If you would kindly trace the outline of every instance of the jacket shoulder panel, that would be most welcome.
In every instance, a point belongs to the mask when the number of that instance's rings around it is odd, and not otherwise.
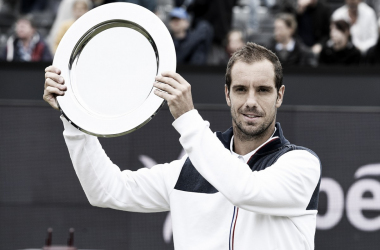
[[[199,193],[206,193],[211,194],[216,193],[219,191],[207,181],[195,168],[189,158],[187,158],[182,168],[176,184],[174,188],[174,189],[182,191],[192,192]]]

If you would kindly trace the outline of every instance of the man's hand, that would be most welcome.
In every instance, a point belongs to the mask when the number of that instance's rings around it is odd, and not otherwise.
[[[62,76],[60,76],[61,72],[59,69],[53,66],[50,66],[45,69],[45,82],[43,98],[50,105],[55,109],[58,110],[58,106],[56,98],[56,96],[62,96],[64,95],[67,88],[64,84],[64,80]]]
[[[171,113],[176,120],[179,117],[183,114],[193,109],[194,109],[192,97],[191,92],[191,86],[183,77],[178,74],[174,72],[163,72],[160,76],[156,76],[156,81],[153,86],[157,88],[154,93],[158,96],[166,100],[168,104]]]
[[[312,46],[312,51],[315,55],[319,55],[322,49],[322,45],[319,43],[316,44]]]

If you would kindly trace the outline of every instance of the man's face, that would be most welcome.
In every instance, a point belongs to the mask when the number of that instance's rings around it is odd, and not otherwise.
[[[233,125],[234,130],[234,134],[247,140],[258,138],[265,136],[269,133],[273,132],[275,121],[277,108],[281,107],[285,88],[283,85],[277,92],[275,85],[275,76],[273,64],[267,60],[264,60],[250,64],[239,61],[234,64],[231,71],[231,76],[232,82],[229,90],[225,85],[225,93],[228,106],[230,106]]]
[[[276,19],[274,23],[274,37],[277,43],[282,43],[289,40],[292,36],[294,32],[293,29],[288,27],[283,20],[279,19]]]
[[[331,39],[334,43],[334,47],[339,50],[345,48],[348,42],[348,40],[349,34],[345,34],[345,33],[338,29],[337,29],[335,25],[331,25],[330,30],[330,35]]]
[[[169,23],[169,26],[172,32],[177,33],[183,32],[187,30],[189,27],[189,23],[187,19],[173,18],[172,18]]]
[[[228,38],[228,42],[227,49],[228,53],[231,55],[239,49],[244,46],[244,44],[241,32],[232,32]]]
[[[35,30],[32,26],[28,20],[24,20],[20,19],[22,20],[17,21],[15,30],[18,38],[22,40],[27,40],[32,38],[35,32]]]

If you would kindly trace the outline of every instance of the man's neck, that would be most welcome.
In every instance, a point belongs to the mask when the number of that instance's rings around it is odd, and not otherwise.
[[[24,48],[29,48],[30,43],[32,39],[30,38],[31,39],[27,38],[26,38],[24,39],[20,39]]]
[[[340,51],[346,48],[348,43],[348,41],[341,43],[337,44],[339,43],[334,43],[333,47],[336,51]]]
[[[348,13],[351,20],[351,24],[352,24],[356,23],[358,15],[358,7],[356,8],[348,8]]]
[[[290,43],[293,42],[293,38],[291,37],[287,39],[282,42],[281,43],[284,49],[288,50],[288,48],[287,48]]]
[[[239,135],[239,133],[243,133],[240,131],[236,131],[239,129],[234,126],[233,128],[234,134],[233,140],[234,149],[233,147],[234,152],[240,155],[245,155],[255,150],[270,138],[273,134],[275,130],[275,127],[273,123],[260,137],[256,137],[249,139]]]
[[[180,39],[180,40],[185,38],[187,33],[186,30],[181,30],[183,31],[176,32],[175,31],[174,36],[176,39]]]

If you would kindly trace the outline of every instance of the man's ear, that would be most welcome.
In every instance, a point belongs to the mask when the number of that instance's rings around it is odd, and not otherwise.
[[[276,107],[277,108],[279,108],[282,104],[284,96],[285,90],[285,85],[282,85],[279,90],[277,94]]]
[[[225,93],[226,101],[228,106],[231,106],[230,97],[230,95],[229,90],[227,85],[225,83]]]

